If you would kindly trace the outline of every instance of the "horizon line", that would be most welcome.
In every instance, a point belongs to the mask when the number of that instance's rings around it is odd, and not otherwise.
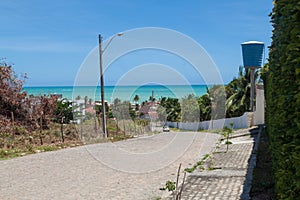
[[[134,87],[138,86],[142,87],[153,86],[205,86],[222,85],[227,85],[225,84],[189,84],[191,85],[183,84],[177,84],[179,85],[173,84],[168,84],[164,85],[156,84],[148,84],[146,85],[114,85],[104,85],[104,87]],[[76,85],[78,86],[70,85],[33,85],[31,86],[23,86],[23,88],[34,87],[100,87],[100,85],[94,86],[96,85]]]

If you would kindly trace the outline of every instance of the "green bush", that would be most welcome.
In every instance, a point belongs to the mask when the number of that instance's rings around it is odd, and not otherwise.
[[[300,77],[300,4],[299,0],[275,0],[273,10],[271,14],[271,19],[274,28],[273,30],[272,43],[270,47],[269,62],[262,71],[262,78],[264,79],[266,100],[266,117],[267,131],[270,137],[271,151],[273,162],[273,166],[275,174],[275,190],[278,199],[297,199],[300,195],[300,136],[299,132],[300,124]]]

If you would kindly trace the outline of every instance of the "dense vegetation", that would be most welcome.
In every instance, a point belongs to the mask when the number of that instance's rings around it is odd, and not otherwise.
[[[213,119],[220,119],[226,116],[227,118],[234,117],[238,117],[242,115],[250,109],[250,71],[239,66],[239,72],[238,77],[234,78],[230,83],[225,86],[219,85],[215,85],[207,89],[207,93],[199,97],[191,94],[185,97],[180,100],[175,98],[170,98],[162,97],[160,100],[161,106],[165,109],[159,108],[158,111],[159,117],[163,119],[166,114],[166,120],[173,122],[179,121],[186,122],[196,122],[205,121]],[[257,80],[258,76],[256,72],[255,79]]]
[[[240,65],[239,71],[239,73],[238,77],[233,79],[227,86],[226,84],[226,94],[227,98],[226,103],[226,116],[229,117],[234,117],[243,115],[245,112],[249,111],[250,107],[250,91],[251,85],[249,81],[250,79],[250,70],[248,69],[242,70],[244,69]],[[258,77],[258,73],[256,71],[255,75],[255,79],[256,81]]]
[[[5,122],[6,123],[10,123],[10,120],[6,121],[5,119],[9,119],[14,118],[15,123],[24,123],[23,119],[25,118],[26,114],[26,112],[24,112],[24,100],[26,96],[26,93],[22,92],[23,81],[18,79],[16,75],[11,66],[9,66],[4,62],[0,64],[0,110],[1,122],[1,127],[6,126]]]
[[[23,90],[23,83],[26,77],[26,76],[21,79],[17,76],[12,67],[4,61],[0,63],[0,158],[6,158],[19,155],[25,152],[28,153],[32,153],[36,150],[41,151],[40,146],[47,146],[45,149],[56,149],[56,145],[64,141],[64,137],[62,134],[63,128],[58,127],[54,122],[60,119],[65,119],[64,123],[69,122],[71,116],[67,111],[63,110],[63,104],[57,101],[57,96],[30,96],[29,98]],[[69,141],[74,141],[74,143],[78,143],[74,126],[68,128],[67,133]],[[49,148],[47,145],[51,145],[51,148]]]
[[[273,10],[271,14],[271,19],[274,28],[273,30],[272,43],[270,48],[269,63],[264,69],[263,78],[265,83],[266,103],[267,107],[266,116],[267,131],[270,136],[271,150],[272,154],[273,166],[275,174],[275,189],[278,199],[299,199],[300,193],[300,136],[299,132],[300,124],[300,38],[300,4],[299,0],[275,0]]]

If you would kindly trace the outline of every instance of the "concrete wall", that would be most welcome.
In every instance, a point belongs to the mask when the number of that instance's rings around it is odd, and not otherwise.
[[[254,112],[253,120],[253,124],[256,125],[264,124],[265,122],[264,116],[265,110],[265,103],[264,90],[263,85],[257,85],[256,88],[256,110]]]
[[[248,113],[243,113],[245,114],[239,117],[229,118],[215,120],[199,122],[200,123],[194,122],[195,123],[181,122],[167,122],[166,124],[171,127],[178,128],[184,130],[195,130],[193,131],[200,130],[220,129],[221,129],[225,126],[231,127],[230,124],[233,123],[233,127],[234,129],[243,128],[247,128],[248,126]]]

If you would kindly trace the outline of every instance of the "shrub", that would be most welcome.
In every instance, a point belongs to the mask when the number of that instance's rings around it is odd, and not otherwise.
[[[273,30],[272,43],[270,47],[269,64],[264,68],[262,76],[265,85],[266,105],[266,117],[267,131],[270,136],[271,151],[273,162],[273,166],[275,174],[275,189],[278,199],[297,199],[300,195],[300,138],[299,134],[300,122],[300,76],[300,4],[299,0],[275,0],[273,10],[271,14],[271,19],[274,28]]]

